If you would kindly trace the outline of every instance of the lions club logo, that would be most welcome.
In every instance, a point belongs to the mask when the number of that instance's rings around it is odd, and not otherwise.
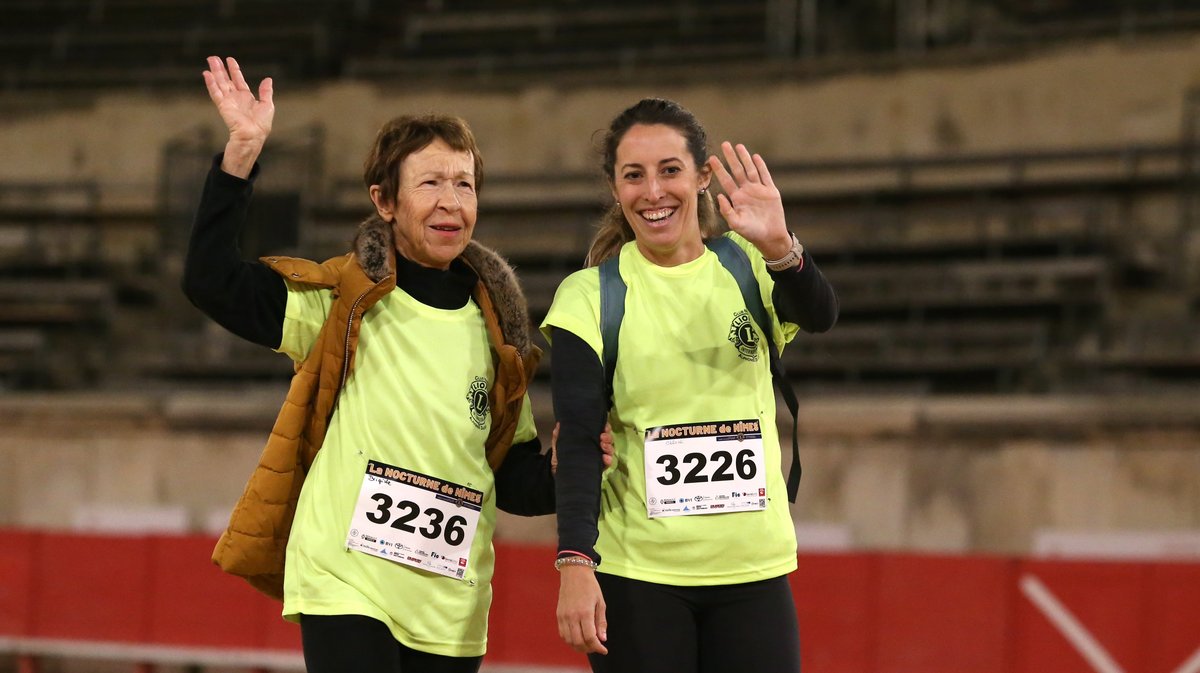
[[[727,339],[735,346],[739,357],[747,361],[758,362],[758,350],[759,338],[754,328],[749,314],[745,309],[735,313]]]
[[[489,412],[489,400],[487,380],[481,377],[475,377],[469,386],[468,393],[466,397],[469,403],[469,411],[472,423],[479,429],[483,429]]]

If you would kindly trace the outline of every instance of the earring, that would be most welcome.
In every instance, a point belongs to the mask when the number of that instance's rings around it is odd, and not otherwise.
[[[703,187],[699,189],[698,194],[702,196],[706,194],[707,192],[707,187]]]

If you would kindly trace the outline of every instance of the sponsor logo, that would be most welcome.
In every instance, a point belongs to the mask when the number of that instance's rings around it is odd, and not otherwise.
[[[469,412],[472,423],[479,429],[484,429],[489,411],[488,388],[487,380],[481,377],[474,377],[473,381],[470,383],[466,397],[469,403]]]
[[[718,504],[713,504],[708,508],[713,509],[721,509],[725,507],[725,505],[724,504],[716,503]]]
[[[412,556],[407,556],[407,560],[414,563],[421,564],[422,562],[420,558]]]
[[[676,500],[672,498],[673,499],[664,499],[660,502],[665,505],[668,504],[675,504]]]
[[[758,489],[758,494],[760,497],[765,496],[765,488],[762,488]]]
[[[465,558],[461,558],[461,556],[458,560],[458,565],[461,567],[465,567],[467,564],[467,559]]]
[[[363,535],[362,538],[365,541],[373,543],[379,542],[378,541],[375,537],[367,535]]]
[[[734,345],[740,358],[752,362],[757,362],[759,357],[758,352],[759,338],[754,328],[749,313],[744,309],[734,314],[727,339]]]

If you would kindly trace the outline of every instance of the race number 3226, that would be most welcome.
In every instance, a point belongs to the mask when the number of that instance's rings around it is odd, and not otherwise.
[[[651,518],[761,510],[766,507],[766,485],[761,425],[757,419],[746,419],[658,426],[646,431],[644,444],[647,505],[647,514]]]

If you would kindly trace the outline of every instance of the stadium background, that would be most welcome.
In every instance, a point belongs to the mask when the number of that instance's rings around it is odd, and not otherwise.
[[[596,169],[595,138],[615,113],[646,94],[674,98],[697,113],[715,143],[728,138],[763,153],[781,189],[791,224],[840,292],[843,318],[830,334],[798,337],[783,358],[800,393],[804,480],[794,513],[802,548],[796,583],[808,671],[1200,671],[1200,115],[1200,3],[1164,0],[674,0],[669,2],[282,0],[4,0],[0,34],[0,604],[0,671],[217,670],[295,666],[294,635],[264,606],[206,565],[207,548],[247,477],[285,390],[289,363],[228,336],[189,306],[178,291],[181,256],[204,173],[225,136],[198,76],[208,53],[237,56],[251,79],[275,78],[277,115],[243,250],[320,257],[340,253],[368,204],[358,171],[375,129],[394,114],[438,110],[467,117],[479,137],[486,167],[477,235],[515,262],[538,321],[560,279],[578,266],[607,195]],[[501,585],[486,670],[551,670],[583,663],[559,649],[551,625],[553,519],[504,518],[499,527]],[[545,365],[532,392],[544,437],[552,423]]]

